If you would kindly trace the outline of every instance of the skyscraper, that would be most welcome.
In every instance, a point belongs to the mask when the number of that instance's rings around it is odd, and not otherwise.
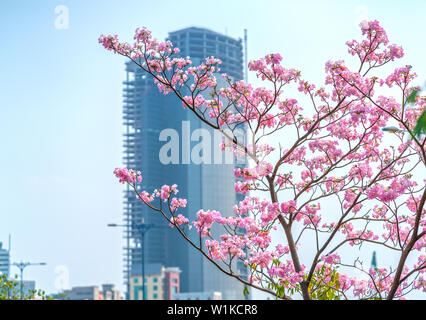
[[[182,163],[185,151],[182,147],[185,138],[190,150],[199,142],[189,139],[191,132],[200,128],[208,129],[213,138],[213,130],[208,128],[190,112],[181,108],[181,102],[172,95],[165,96],[159,92],[152,78],[131,62],[126,62],[127,79],[124,83],[124,100],[123,117],[126,130],[124,137],[125,158],[124,162],[128,168],[141,169],[143,177],[141,189],[151,191],[165,184],[178,184],[179,196],[188,199],[187,209],[179,211],[191,220],[195,219],[197,211],[202,208],[220,211],[223,216],[233,215],[232,208],[241,198],[235,194],[233,187],[235,180],[233,173],[234,164],[206,164]],[[125,277],[127,282],[130,275],[140,274],[141,264],[140,238],[136,226],[143,217],[145,223],[151,223],[158,226],[147,233],[145,263],[160,263],[167,267],[178,267],[182,270],[181,277],[181,292],[221,291],[224,299],[234,299],[243,298],[243,287],[241,283],[223,274],[185,241],[176,231],[172,230],[160,215],[147,208],[137,199],[132,191],[127,190],[125,194],[125,208],[124,221],[127,226],[125,233],[127,244],[125,253],[126,259]],[[235,80],[242,80],[243,74],[242,39],[237,40],[204,28],[191,27],[169,33],[169,39],[181,50],[180,55],[190,56],[195,66],[199,64],[207,57],[214,56],[222,60],[221,71],[227,74]],[[159,152],[165,142],[159,141],[160,133],[165,129],[174,129],[179,135],[180,164],[162,164],[159,159]],[[195,230],[189,236],[196,238]]]

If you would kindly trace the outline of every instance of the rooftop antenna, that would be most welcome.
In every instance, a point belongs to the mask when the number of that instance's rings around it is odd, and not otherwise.
[[[373,251],[372,259],[371,263],[371,267],[375,269],[377,268],[377,264],[376,251]]]
[[[9,236],[8,243],[9,241],[8,246],[8,251],[10,255],[11,247],[11,236],[9,233]]]
[[[245,59],[245,72],[244,79],[247,84],[248,81],[248,56],[247,39],[247,29],[244,29],[244,41]]]

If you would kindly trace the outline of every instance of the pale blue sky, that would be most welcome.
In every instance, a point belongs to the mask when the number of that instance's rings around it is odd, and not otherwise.
[[[244,27],[249,31],[249,59],[254,59],[272,52],[281,52],[286,65],[300,69],[306,78],[322,86],[324,75],[324,63],[330,59],[349,59],[344,42],[360,35],[356,23],[366,12],[369,19],[378,19],[388,32],[390,42],[403,45],[407,56],[398,65],[411,64],[423,80],[426,69],[424,33],[426,29],[426,3],[422,1],[399,2],[379,1],[207,1],[94,1],[75,0],[71,1],[36,1],[2,0],[0,4],[0,143],[1,149],[0,168],[0,241],[7,242],[8,234],[12,234],[12,260],[46,261],[48,266],[28,268],[24,278],[36,280],[39,287],[55,293],[55,266],[64,265],[69,269],[69,282],[70,286],[98,284],[112,282],[122,289],[122,267],[121,230],[106,228],[107,222],[121,222],[122,188],[113,177],[112,170],[121,164],[121,136],[122,82],[125,76],[122,58],[105,51],[96,41],[100,33],[118,33],[122,39],[131,40],[136,27],[145,26],[153,31],[154,36],[163,39],[168,32],[192,25],[204,27],[236,37],[242,37]],[[59,4],[69,7],[69,30],[55,30],[55,9]]]

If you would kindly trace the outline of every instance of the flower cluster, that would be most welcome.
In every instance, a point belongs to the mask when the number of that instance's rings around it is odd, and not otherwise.
[[[135,184],[137,182],[141,182],[142,180],[141,172],[139,171],[133,171],[132,169],[128,170],[127,168],[116,168],[113,173],[118,179],[119,177],[119,182],[124,184],[125,183]]]
[[[376,20],[361,23],[362,40],[347,41],[349,55],[359,59],[359,67],[353,70],[344,60],[331,60],[325,63],[325,86],[321,87],[302,78],[301,71],[284,67],[281,54],[271,54],[249,62],[248,67],[262,82],[261,88],[242,81],[235,81],[225,73],[217,80],[222,60],[210,56],[196,66],[189,57],[182,57],[170,41],[161,42],[153,38],[150,31],[145,28],[135,30],[134,45],[119,41],[117,36],[100,36],[99,41],[106,49],[129,58],[153,78],[161,93],[176,93],[184,108],[212,127],[223,132],[243,128],[248,130],[250,143],[228,137],[221,143],[222,149],[237,156],[249,156],[255,165],[248,167],[235,166],[234,191],[245,196],[230,212],[200,209],[192,222],[183,214],[188,200],[174,197],[179,192],[176,185],[165,185],[151,193],[139,190],[137,183],[142,181],[141,172],[118,167],[113,171],[120,183],[127,183],[133,187],[141,201],[167,217],[171,226],[184,232],[194,226],[200,237],[199,250],[203,250],[210,260],[232,265],[236,261],[243,262],[249,271],[248,280],[252,285],[269,284],[272,288],[284,287],[287,292],[301,292],[303,297],[334,297],[350,291],[353,296],[361,298],[400,298],[412,289],[425,291],[425,271],[426,226],[424,204],[425,180],[419,180],[417,172],[425,162],[424,137],[416,137],[411,134],[426,105],[426,96],[417,96],[414,103],[407,103],[407,97],[418,88],[412,83],[416,76],[409,66],[395,68],[389,76],[371,75],[371,71],[404,56],[402,47],[390,43],[387,34]],[[395,279],[395,268],[376,268],[368,271],[365,279],[336,271],[343,263],[338,251],[345,246],[350,250],[365,243],[401,251],[409,249],[420,257],[414,267],[402,262],[399,267],[400,279]],[[311,266],[305,266],[298,257],[300,246],[307,246],[315,252]],[[280,225],[284,243],[272,247],[272,235]],[[289,98],[291,85],[298,89],[302,99]],[[394,97],[387,95],[385,85],[403,93]],[[250,195],[251,191],[268,193],[269,200]],[[273,135],[283,140],[272,146]],[[306,239],[314,239],[315,245],[301,243]],[[312,102],[312,107],[302,108],[306,101]],[[331,199],[336,200],[336,206],[329,205]]]

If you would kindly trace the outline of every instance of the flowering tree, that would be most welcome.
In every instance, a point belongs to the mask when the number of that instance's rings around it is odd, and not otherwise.
[[[15,279],[10,279],[4,274],[0,274],[0,300],[50,300],[51,298],[46,296],[44,290],[35,290],[31,289],[22,291],[20,287],[24,285]]]
[[[426,107],[426,97],[411,93],[421,90],[411,83],[416,76],[410,66],[398,67],[384,79],[377,74],[379,68],[403,56],[403,49],[396,45],[390,45],[385,31],[377,21],[361,23],[363,39],[347,41],[348,51],[359,66],[352,70],[341,60],[327,62],[325,66],[325,86],[318,88],[302,78],[300,71],[283,67],[280,54],[271,54],[249,63],[249,69],[266,85],[257,88],[243,81],[234,81],[224,73],[226,86],[220,87],[216,79],[221,61],[211,56],[198,66],[193,66],[189,57],[181,57],[170,41],[158,42],[146,28],[136,30],[133,45],[118,40],[117,36],[100,36],[99,41],[105,48],[130,59],[152,77],[161,92],[176,95],[187,109],[208,126],[220,131],[226,138],[225,148],[239,156],[247,156],[255,165],[234,171],[239,180],[234,190],[247,196],[233,208],[235,216],[225,217],[215,210],[199,210],[195,221],[190,221],[178,211],[186,205],[186,199],[177,198],[177,185],[165,186],[153,191],[140,191],[136,185],[142,180],[141,172],[119,167],[114,172],[121,183],[128,183],[142,202],[162,216],[195,248],[222,271],[247,285],[272,294],[281,299],[291,299],[299,294],[305,299],[389,299],[402,298],[412,290],[426,291],[425,268],[426,221],[424,207],[426,192],[424,176],[426,160],[424,135],[414,132],[415,123]],[[363,266],[355,250],[367,245],[399,253],[396,264],[387,268],[370,268]],[[243,260],[249,277],[244,277],[233,269],[234,261]],[[302,263],[299,255],[304,239],[311,252],[311,257]],[[301,96],[299,100],[288,97],[286,88],[296,83]],[[238,127],[248,130],[249,142],[238,139],[233,133]],[[282,244],[271,245],[271,233],[282,231]],[[189,239],[188,230],[194,226],[199,234],[199,243]],[[210,231],[217,224],[224,233],[216,239]],[[267,199],[247,195],[249,191],[263,192]],[[270,136],[281,138],[281,143],[272,146]],[[379,93],[387,90],[396,93],[399,98]],[[364,273],[365,277],[355,277],[354,269]],[[416,263],[408,265],[407,260],[409,256]]]

